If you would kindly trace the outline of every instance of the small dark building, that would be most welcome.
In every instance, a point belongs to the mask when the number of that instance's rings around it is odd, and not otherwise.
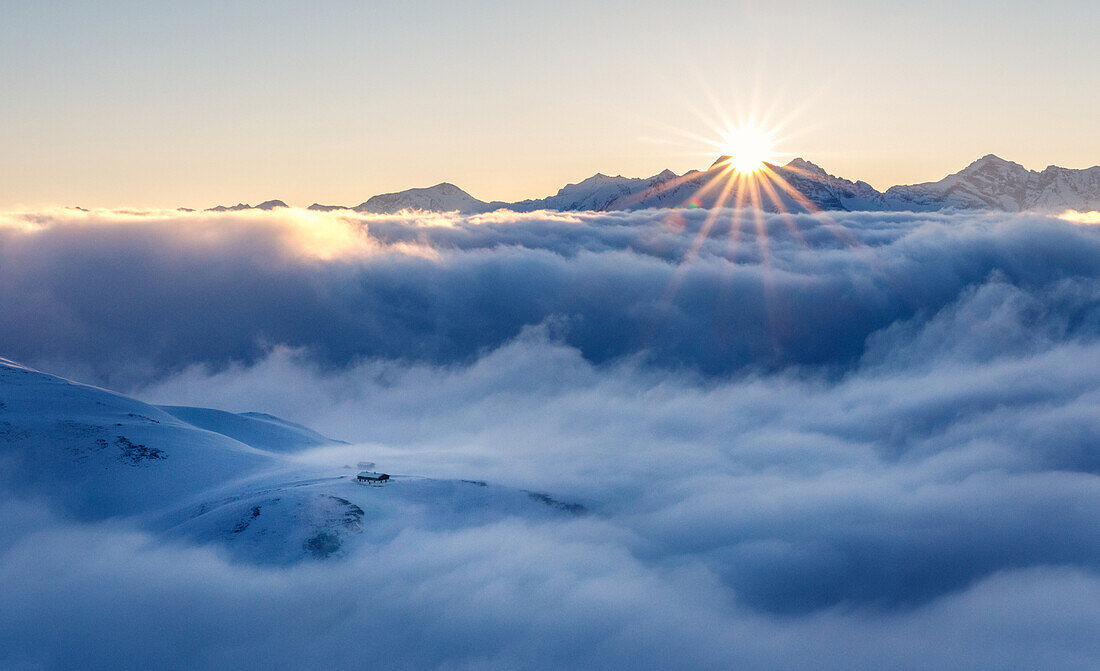
[[[367,483],[369,484],[386,482],[391,478],[388,474],[364,471],[359,473],[357,476],[357,481],[361,483]]]

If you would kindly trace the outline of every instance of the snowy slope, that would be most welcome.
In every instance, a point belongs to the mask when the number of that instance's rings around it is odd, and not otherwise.
[[[303,559],[346,555],[362,544],[388,541],[407,528],[449,530],[483,525],[511,516],[533,519],[581,515],[586,509],[576,504],[564,503],[545,495],[468,480],[444,480],[398,475],[379,487],[356,483],[353,470],[335,471],[336,475],[303,470],[291,471],[211,491],[148,520],[148,525],[166,535],[198,542],[218,542],[240,558],[267,563],[288,563]]]
[[[801,158],[796,158],[784,166],[774,168],[775,172],[793,187],[818,209],[827,210],[843,210],[854,211],[879,210],[885,208],[885,200],[882,194],[867,183],[862,181],[853,182],[844,178],[833,176],[820,167]]]
[[[493,205],[477,199],[453,184],[443,183],[431,187],[411,189],[399,192],[376,195],[353,209],[359,212],[390,214],[405,210],[417,210],[439,212],[448,212],[455,211],[465,214],[479,213],[494,209]]]
[[[64,511],[80,518],[98,518],[131,514],[159,508],[168,502],[275,466],[274,456],[228,437],[192,426],[157,408],[108,391],[67,381],[0,360],[0,484],[18,493],[43,496]]]
[[[391,538],[406,528],[454,528],[483,524],[510,516],[532,517],[574,515],[584,509],[548,496],[474,481],[443,480],[397,475],[380,487],[358,484],[354,470],[341,465],[325,466],[284,453],[335,443],[304,427],[258,413],[236,414],[195,407],[156,407],[109,391],[68,381],[0,359],[0,491],[44,504],[61,513],[83,520],[126,518],[166,537],[220,545],[238,558],[267,563],[287,563],[304,559],[343,556],[357,545]]]
[[[221,205],[210,208],[206,211],[222,212],[231,211],[237,211],[255,209],[268,211],[278,208],[287,208],[288,206],[284,201],[278,200],[267,200],[255,206],[252,206],[246,203],[239,203],[234,206],[227,206]]]
[[[833,176],[811,162],[798,158],[783,166],[767,165],[777,178],[768,179],[772,186],[771,193],[762,188],[756,206],[765,211],[850,210],[882,209],[883,204],[882,195],[864,182],[854,182]],[[629,209],[690,206],[710,208],[723,201],[728,208],[736,205],[736,188],[722,197],[722,186],[729,181],[729,175],[724,172],[724,157],[720,157],[707,171],[690,173],[678,178],[672,178],[641,193],[614,204],[613,209]],[[740,204],[746,207],[751,206],[753,202],[747,190]],[[797,190],[798,196],[790,194],[790,189]],[[783,188],[782,184],[788,185],[791,189]]]
[[[862,181],[852,181],[832,175],[805,159],[797,158],[782,166],[768,165],[780,179],[770,180],[771,189],[762,189],[758,207],[766,211],[848,210],[927,211],[947,209],[989,209],[1007,211],[1061,212],[1070,209],[1085,211],[1100,210],[1100,166],[1079,170],[1050,166],[1040,172],[1028,170],[1020,165],[988,154],[962,170],[936,182],[895,186],[882,193]],[[524,212],[539,210],[576,211],[608,211],[652,208],[713,207],[720,199],[720,186],[728,180],[722,169],[722,156],[709,169],[677,175],[668,169],[645,179],[598,174],[573,184],[568,184],[552,196],[509,203],[480,201],[450,182],[375,196],[353,208],[313,203],[308,209],[318,211],[349,209],[366,213],[389,214],[405,211],[454,212],[474,214],[503,209]],[[216,211],[286,207],[282,201],[269,201],[254,208],[246,204],[211,208]],[[724,202],[732,207],[735,194],[729,194]]]
[[[355,209],[373,212],[394,212],[404,209],[473,213],[502,208],[523,212],[538,210],[577,211],[606,211],[654,208],[714,207],[721,198],[721,185],[730,180],[721,156],[707,171],[691,171],[680,176],[668,169],[646,179],[598,174],[562,188],[554,196],[511,203],[487,203],[474,199],[453,185],[445,184],[429,189],[417,189],[375,197]],[[762,195],[758,205],[764,211],[851,210],[880,210],[887,206],[883,195],[864,182],[854,182],[828,174],[825,170],[803,159],[796,159],[784,166],[769,166],[783,181],[800,194],[796,197],[777,185],[773,190],[774,200],[767,194]],[[724,206],[734,207],[736,194],[732,192],[725,195]],[[742,206],[749,207],[751,203],[746,194]]]
[[[274,452],[292,452],[304,449],[339,443],[323,436],[303,426],[266,414],[253,412],[238,414],[212,409],[181,406],[158,406],[161,410],[193,426],[215,432],[229,437],[251,446]]]
[[[985,209],[1009,211],[1059,212],[1069,209],[1086,211],[1100,209],[1100,166],[1082,170],[1075,170],[1051,166],[1040,172],[1028,170],[1021,165],[992,155],[987,155],[958,172],[936,182],[892,187],[885,192],[887,207],[896,210]]]
[[[678,176],[671,171],[666,170],[649,178],[630,178],[619,176],[609,176],[599,173],[580,182],[563,187],[555,195],[540,199],[527,200],[509,204],[508,208],[517,211],[551,210],[568,211],[601,211],[621,209],[631,196],[667,183]]]

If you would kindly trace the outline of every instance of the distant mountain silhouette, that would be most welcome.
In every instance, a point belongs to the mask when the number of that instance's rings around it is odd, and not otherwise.
[[[1069,209],[1087,211],[1100,209],[1100,166],[1079,170],[1050,166],[1038,172],[989,154],[960,171],[935,182],[894,186],[881,193],[864,181],[852,181],[832,175],[807,159],[796,158],[782,166],[767,164],[772,174],[767,188],[745,190],[739,201],[735,190],[722,194],[721,181],[715,181],[729,157],[721,156],[705,171],[690,171],[680,176],[669,169],[645,179],[599,174],[565,186],[552,196],[509,203],[481,201],[452,183],[377,195],[354,207],[313,203],[308,209],[316,211],[351,210],[363,213],[393,214],[402,211],[454,212],[472,214],[504,209],[523,212],[539,210],[574,211],[602,211],[689,207],[711,208],[717,205],[755,207],[768,211],[856,210],[893,211],[978,210],[1059,212]],[[272,200],[253,207],[246,204],[213,207],[208,211],[266,210],[288,206],[282,201]]]
[[[278,208],[285,208],[289,207],[284,201],[278,200],[269,200],[254,206],[243,203],[239,203],[234,206],[225,206],[221,205],[209,208],[205,211],[225,212],[226,211],[237,211],[253,209],[264,210],[272,210]]]
[[[1079,170],[1050,166],[1040,172],[1029,170],[1020,165],[990,154],[979,159],[960,171],[936,182],[893,187],[884,192],[890,209],[923,210],[956,209],[985,209],[1009,211],[1034,211],[1094,210],[1100,209],[1100,166]]]

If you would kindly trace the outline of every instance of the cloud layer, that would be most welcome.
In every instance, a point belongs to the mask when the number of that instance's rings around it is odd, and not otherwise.
[[[273,570],[230,562],[210,548],[166,546],[123,525],[78,526],[15,502],[0,512],[0,570],[0,642],[8,664],[60,668],[74,657],[103,668],[170,660],[181,668],[355,666],[376,642],[397,668],[1094,668],[1100,658],[1100,545],[1100,233],[1094,228],[1031,215],[878,214],[745,218],[735,231],[732,211],[708,222],[706,211],[351,218],[291,211],[277,214],[45,213],[0,219],[0,355],[124,388],[147,400],[271,412],[355,444],[304,453],[302,460],[339,464],[366,453],[392,471],[490,480],[585,503],[592,515],[556,522],[515,519],[467,530],[410,527],[395,540],[338,562]],[[81,608],[59,627],[76,594]]]
[[[53,213],[7,217],[0,229],[0,336],[10,358],[67,369],[80,366],[83,378],[123,386],[199,362],[221,367],[232,361],[254,362],[275,344],[305,349],[320,361],[337,367],[365,357],[463,364],[517,336],[524,327],[552,321],[556,336],[595,363],[640,354],[653,364],[717,375],[801,365],[848,367],[861,356],[868,336],[897,322],[932,315],[990,277],[1028,291],[1054,291],[1059,281],[1082,282],[1083,299],[1060,306],[1074,338],[1080,325],[1070,312],[1089,308],[1090,284],[1100,278],[1100,239],[1093,230],[1042,217],[983,215],[844,214],[788,217],[770,215],[758,222],[747,214],[736,228],[729,212],[708,224],[706,211],[570,215],[556,213],[496,214],[465,218],[353,218],[296,211],[276,213],[181,214]]]
[[[696,566],[660,566],[632,557],[597,530],[578,522],[566,527],[535,527],[516,522],[456,533],[415,532],[341,563],[308,564],[278,571],[228,563],[206,549],[157,546],[144,537],[115,529],[54,527],[5,546],[0,562],[5,598],[0,605],[0,661],[8,669],[65,668],[259,669],[362,668],[365,658],[395,669],[586,668],[718,669],[736,667],[776,669],[918,669],[1091,668],[1100,652],[1095,634],[1100,584],[1094,575],[1066,568],[1039,568],[1005,572],[923,608],[886,613],[832,609],[797,618],[774,618],[729,601],[721,584]]]

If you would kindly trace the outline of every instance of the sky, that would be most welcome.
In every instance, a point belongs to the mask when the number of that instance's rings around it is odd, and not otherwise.
[[[542,197],[594,173],[647,176],[668,168],[680,172],[709,165],[725,118],[777,127],[783,157],[804,156],[836,174],[877,186],[935,180],[990,152],[1037,170],[1051,164],[1082,169],[1100,162],[1100,136],[1096,126],[1099,5],[1089,0],[886,3],[880,2],[579,2],[256,2],[55,2],[0,0],[0,208],[15,209],[52,205],[202,207],[279,198],[301,207],[316,202],[354,205],[374,194],[449,181],[486,200]]]

